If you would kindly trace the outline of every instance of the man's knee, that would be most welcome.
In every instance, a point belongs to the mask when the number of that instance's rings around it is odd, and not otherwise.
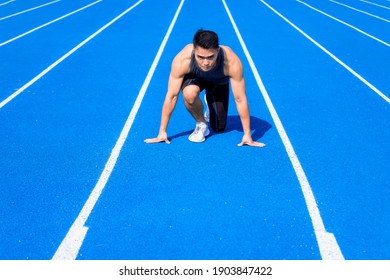
[[[199,87],[198,87],[194,85],[189,85],[183,89],[183,97],[184,101],[188,104],[193,104],[198,97],[199,97],[200,91]]]

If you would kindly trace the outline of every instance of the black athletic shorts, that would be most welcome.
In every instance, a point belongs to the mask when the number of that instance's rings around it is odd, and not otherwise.
[[[187,77],[185,75],[181,89],[183,90],[186,86],[191,85],[196,85],[200,88],[200,92],[206,89],[206,99],[210,114],[210,119],[209,123],[211,128],[216,132],[219,133],[224,131],[226,127],[227,121],[229,98],[229,83],[223,84],[217,84],[199,79]]]

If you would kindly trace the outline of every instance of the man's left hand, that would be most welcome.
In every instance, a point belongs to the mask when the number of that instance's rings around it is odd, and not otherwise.
[[[252,135],[244,135],[242,139],[241,143],[238,144],[238,146],[242,146],[245,145],[257,147],[263,147],[267,145],[265,143],[253,141],[252,137],[250,136]]]

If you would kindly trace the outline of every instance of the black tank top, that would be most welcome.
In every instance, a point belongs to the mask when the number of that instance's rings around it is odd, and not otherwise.
[[[229,77],[224,74],[224,53],[222,49],[221,47],[218,53],[216,64],[214,68],[208,71],[204,71],[200,69],[195,59],[195,56],[194,51],[192,52],[190,66],[190,72],[187,74],[192,78],[198,78],[205,81],[212,82],[216,84],[225,84],[229,82]]]

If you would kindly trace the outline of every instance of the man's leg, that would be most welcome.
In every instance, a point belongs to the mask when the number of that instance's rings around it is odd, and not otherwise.
[[[203,142],[206,136],[210,133],[205,119],[203,115],[203,111],[204,107],[202,102],[199,97],[200,93],[203,89],[201,85],[197,85],[194,80],[189,79],[185,79],[182,86],[183,97],[185,105],[187,109],[196,121],[196,125],[195,129],[191,135],[189,136],[189,140],[193,142]],[[193,84],[190,82],[194,82]]]
[[[209,122],[210,126],[215,132],[220,133],[224,131],[226,127],[227,123],[228,110],[229,98],[229,83],[224,85],[219,85],[215,86],[212,90],[207,90],[206,95],[207,103],[209,108],[210,118]]]
[[[184,88],[183,89],[183,97],[185,105],[187,109],[197,122],[206,122],[206,121],[203,115],[204,106],[199,96],[200,94],[200,90],[199,86],[195,85],[189,85]]]

